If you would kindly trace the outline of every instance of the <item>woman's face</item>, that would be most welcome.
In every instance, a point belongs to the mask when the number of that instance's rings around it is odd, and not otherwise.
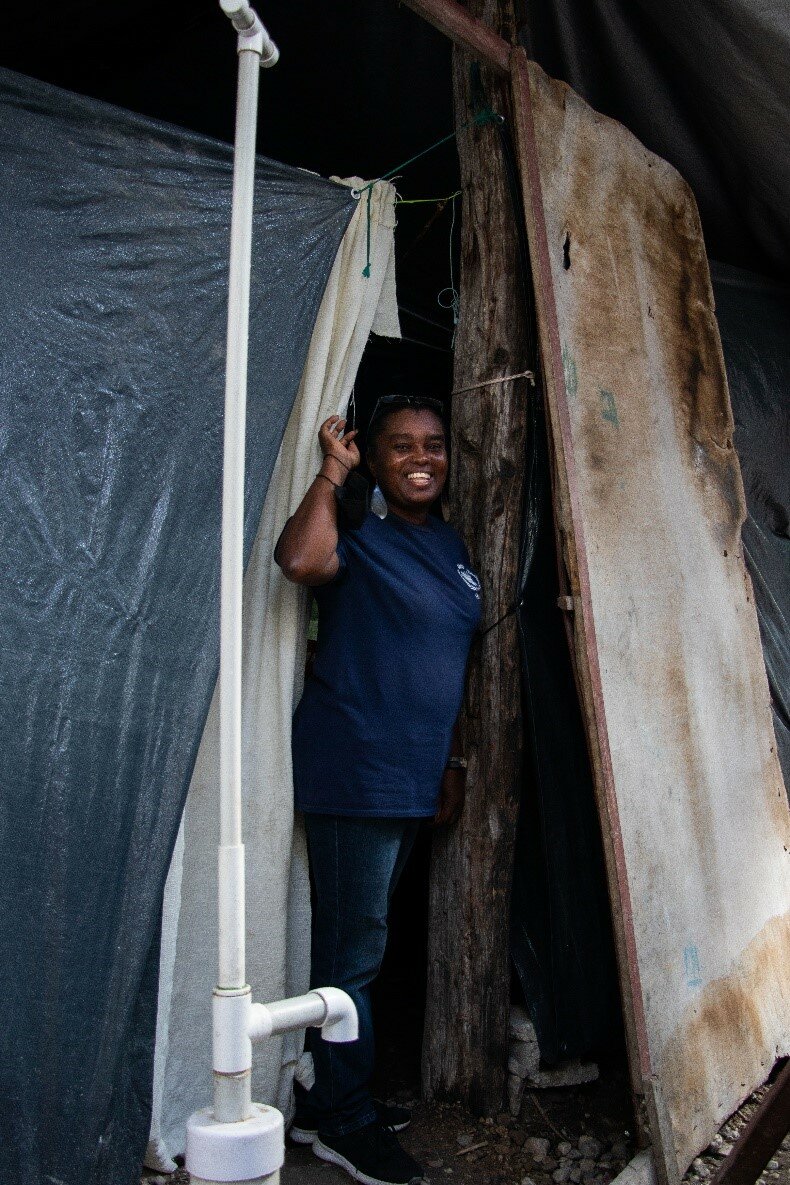
[[[369,467],[389,503],[394,507],[413,512],[427,511],[431,504],[440,496],[447,477],[448,465],[444,428],[439,416],[429,409],[412,409],[404,408],[389,415],[374,443],[374,448],[368,459]]]

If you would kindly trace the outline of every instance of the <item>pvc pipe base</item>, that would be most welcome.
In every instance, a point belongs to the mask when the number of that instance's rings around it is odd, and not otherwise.
[[[251,988],[246,985],[238,989],[225,989],[218,987],[213,990],[212,1001],[213,1067],[216,1074],[240,1074],[252,1067],[252,1048],[249,1033],[250,1026]]]
[[[223,1124],[239,1122],[250,1116],[252,1112],[251,1085],[251,1070],[238,1074],[213,1073],[213,1121]]]
[[[282,1114],[273,1107],[252,1103],[252,1115],[247,1119],[233,1123],[222,1123],[215,1120],[213,1108],[204,1108],[192,1114],[187,1122],[186,1167],[193,1180],[213,1183],[256,1185],[262,1181],[268,1182],[272,1175],[278,1173],[284,1161],[284,1123]]]
[[[280,1185],[280,1173],[279,1170],[274,1173],[263,1178],[257,1178],[252,1181],[234,1182],[222,1182],[220,1183],[193,1176],[191,1178],[191,1185]]]

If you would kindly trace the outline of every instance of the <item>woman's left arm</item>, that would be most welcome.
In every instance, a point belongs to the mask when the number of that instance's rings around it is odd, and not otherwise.
[[[465,763],[461,766],[462,756],[459,729],[457,721],[454,727],[448,764],[444,771],[440,789],[439,806],[433,822],[436,826],[455,822],[460,816],[464,807],[466,779],[466,770]]]

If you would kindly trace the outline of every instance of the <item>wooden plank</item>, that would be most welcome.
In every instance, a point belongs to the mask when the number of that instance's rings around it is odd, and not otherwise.
[[[753,1185],[790,1131],[790,1060],[785,1060],[777,1069],[776,1077],[735,1143],[732,1150],[710,1181],[710,1185]]]
[[[476,388],[474,396],[462,395],[453,400],[451,519],[464,537],[482,581],[484,628],[503,620],[477,643],[471,656],[462,724],[463,746],[469,762],[466,809],[458,825],[435,833],[431,870],[427,1006],[423,1055],[423,1085],[426,1096],[460,1099],[476,1114],[494,1115],[503,1107],[506,1070],[510,980],[508,941],[509,899],[521,770],[520,658],[515,614],[508,613],[515,596],[525,470],[527,377]],[[454,390],[528,370],[527,329],[518,264],[518,236],[496,130],[492,126],[466,129],[459,138],[463,201],[459,322],[454,350]],[[457,123],[465,124],[471,115],[469,58],[456,49],[453,68]],[[511,0],[474,0],[470,10],[500,29],[513,19]],[[507,111],[507,81],[483,68],[480,79],[487,104],[499,111]]]
[[[447,36],[458,48],[465,51],[499,73],[508,73],[510,66],[510,45],[486,22],[473,15],[474,4],[466,8],[453,0],[402,0],[402,2]]]
[[[610,877],[610,888],[632,1084],[635,1094],[643,1094],[643,1082],[651,1072],[632,919],[632,914],[619,817],[608,750],[590,600],[584,535],[573,530],[580,517],[567,412],[567,397],[534,132],[527,60],[523,50],[514,50],[512,60],[514,138],[530,244],[543,368],[555,454],[555,498],[560,548],[569,576],[575,613],[574,641],[577,649],[573,668],[583,680],[580,691],[588,727],[588,738],[597,787],[603,790],[599,804],[604,818],[603,835],[608,867],[617,869],[616,877]]]
[[[514,101],[555,460],[557,517],[573,603],[573,644],[594,769],[615,922],[633,1086],[644,1098],[657,1169],[664,1182],[676,1180],[732,1111],[763,1081],[776,1055],[790,1048],[790,817],[777,758],[758,626],[739,534],[745,510],[729,400],[702,236],[693,195],[674,169],[650,153],[622,126],[594,112],[576,94],[513,51]]]

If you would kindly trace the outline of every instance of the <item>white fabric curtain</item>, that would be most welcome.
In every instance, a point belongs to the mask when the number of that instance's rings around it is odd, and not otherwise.
[[[345,409],[370,332],[399,338],[394,262],[395,187],[381,182],[371,190],[371,276],[366,279],[367,195],[359,203],[336,257],[319,311],[298,396],[287,427],[245,577],[242,766],[247,885],[247,976],[255,999],[264,1002],[307,991],[309,984],[310,905],[303,829],[294,825],[291,753],[291,717],[301,692],[305,655],[308,600],[305,591],[287,582],[272,561],[273,546],[285,522],[302,499],[321,463],[316,434],[322,420]],[[146,1163],[150,1168],[173,1171],[171,1157],[184,1151],[186,1119],[194,1109],[210,1104],[212,1091],[210,1005],[217,964],[216,881],[219,758],[218,703],[215,693],[204,730],[165,892],[152,1125]],[[302,1034],[270,1040],[256,1047],[253,1059],[253,1097],[289,1113],[293,1073],[302,1049]],[[360,179],[332,179],[343,185],[362,187]]]

